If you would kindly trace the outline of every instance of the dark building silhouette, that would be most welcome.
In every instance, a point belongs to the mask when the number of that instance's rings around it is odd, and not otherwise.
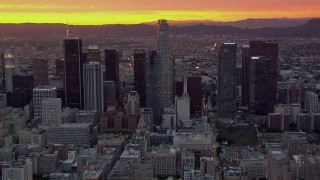
[[[90,62],[101,62],[100,53],[99,47],[96,45],[89,45],[88,48],[87,57],[87,61]]]
[[[219,56],[218,79],[218,94],[217,98],[218,114],[219,117],[234,117],[235,109],[235,102],[236,94],[235,90],[236,82],[236,70],[237,48],[237,44],[235,43],[222,43],[219,52]]]
[[[250,80],[249,82],[250,90],[249,112],[252,114],[259,115],[267,115],[268,113],[268,72],[269,60],[263,56],[252,56],[250,59],[250,76],[249,74]]]
[[[274,108],[275,103],[276,105],[277,99],[277,83],[278,55],[278,43],[274,42],[264,41],[250,41],[250,46],[249,51],[250,57],[253,56],[263,56],[269,60],[268,67],[268,86],[267,84],[268,90],[268,111],[269,113],[273,112]]]
[[[32,70],[33,68],[34,82],[34,86],[36,87],[38,86],[49,85],[48,72],[48,60],[44,59],[40,58],[42,59],[34,59],[33,61]]]
[[[82,79],[83,81],[82,74],[83,65],[82,54],[82,43],[81,39],[77,38],[67,38],[64,40],[65,62],[65,98],[66,106],[72,108],[77,108],[82,109],[83,103],[83,96]]]
[[[25,91],[15,91],[13,92],[7,92],[7,106],[10,107],[8,106],[15,108],[22,108],[26,105],[30,103],[31,99],[32,99],[30,93]]]
[[[250,61],[249,45],[246,45],[242,47],[242,66],[241,83],[241,105],[244,106],[248,106],[249,104],[249,78],[250,70],[249,72],[250,66]]]
[[[31,95],[32,93],[32,91],[35,86],[34,85],[34,76],[30,75],[27,76],[15,75],[11,78],[13,78],[13,90],[16,91],[23,91],[30,92]]]
[[[147,51],[144,49],[136,49],[134,53],[134,86],[136,91],[138,92],[140,100],[140,106],[142,107],[146,107],[146,69]]]
[[[109,105],[110,106],[115,106],[113,107],[117,108],[116,93],[115,85],[114,81],[104,81],[103,88],[104,107],[104,111],[106,111]]]
[[[118,102],[120,98],[120,93],[119,74],[119,50],[115,49],[105,49],[105,81],[114,81],[116,89],[116,98]]]
[[[278,100],[277,102],[281,104],[291,104],[300,103],[300,87],[293,82],[279,82],[277,83],[278,95]]]
[[[160,98],[160,73],[158,72],[160,65],[160,60],[156,50],[151,50],[153,51],[149,51],[149,57],[147,58],[146,67],[146,81],[147,107],[151,107],[153,111],[153,124],[157,125],[161,124],[162,118],[161,120],[160,107],[160,103],[161,105]]]
[[[65,70],[64,66],[65,66],[64,60],[60,59],[57,59],[55,62],[55,69],[56,73],[55,71],[55,76],[64,78],[65,77],[64,74],[64,68]]]
[[[188,77],[187,82],[187,90],[190,100],[190,116],[193,117],[201,117],[202,115],[202,107],[203,95],[202,78],[200,77]],[[178,96],[182,96],[183,92],[183,88],[184,86],[183,81],[177,81],[175,85],[176,87],[176,95]]]

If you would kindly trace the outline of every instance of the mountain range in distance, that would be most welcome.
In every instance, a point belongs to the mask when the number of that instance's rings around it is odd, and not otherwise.
[[[312,17],[308,18],[269,18],[259,19],[251,18],[242,20],[234,21],[228,21],[224,22],[220,21],[204,20],[200,20],[180,21],[172,21],[168,20],[170,25],[181,26],[190,26],[200,24],[210,25],[225,26],[229,26],[241,28],[259,28],[274,27],[278,28],[279,27],[289,27],[302,25],[306,23],[310,20],[313,19],[317,19],[317,17]],[[151,22],[143,23],[146,24],[152,25],[158,23],[155,21]]]
[[[253,37],[268,37],[272,38],[279,37],[320,37],[320,18],[311,19],[307,18],[293,19],[282,18],[280,19],[249,19],[240,21],[228,22],[196,21],[169,21],[170,27],[170,34],[175,35],[188,35],[192,36],[207,35],[227,35]],[[148,23],[129,25],[120,24],[98,25],[69,25],[69,29],[75,34],[81,37],[123,37],[146,36],[153,36],[157,34],[157,31],[155,27],[156,22],[150,22]],[[29,37],[36,38],[48,36],[65,37],[67,24],[42,24],[26,23],[24,24],[0,24],[0,37]]]

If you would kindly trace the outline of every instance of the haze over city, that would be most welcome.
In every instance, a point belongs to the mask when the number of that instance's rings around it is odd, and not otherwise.
[[[129,0],[81,0],[75,1],[67,0],[30,0],[26,1],[22,0],[2,0],[0,3],[0,23],[65,23],[81,25],[121,24],[134,24],[155,21],[156,19],[181,20],[185,21],[196,20],[227,21],[233,21],[251,18],[299,18],[320,17],[320,3],[316,0],[267,0],[263,1],[251,0],[228,0],[224,1],[218,0]]]

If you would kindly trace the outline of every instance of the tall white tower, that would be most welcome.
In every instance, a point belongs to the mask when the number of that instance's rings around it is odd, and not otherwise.
[[[5,82],[5,86],[6,92],[13,92],[13,81],[12,79],[13,75],[17,74],[18,70],[17,67],[18,61],[18,57],[16,48],[12,47],[5,50],[4,51],[4,70]]]
[[[99,116],[103,113],[104,109],[103,94],[103,74],[101,64],[98,62],[89,62],[88,64],[84,64],[83,68],[84,88],[84,109],[87,110],[97,111]]]
[[[170,56],[170,46],[169,35],[168,30],[169,32],[169,26],[166,20],[162,19],[163,20],[158,20],[158,26],[157,24],[158,32],[158,41],[157,45],[158,55],[160,59],[161,63],[161,69],[159,79],[160,77],[160,82],[159,87],[160,85],[161,108],[168,107],[172,106],[173,100],[173,61],[171,61]]]
[[[127,112],[130,115],[136,115],[140,113],[140,102],[139,98],[140,99],[137,91],[130,91],[128,95]]]
[[[187,90],[187,77],[185,74],[183,77],[183,83],[184,87],[183,89],[183,93],[181,97],[176,96],[175,99],[175,107],[178,125],[181,120],[190,120],[190,99]]]

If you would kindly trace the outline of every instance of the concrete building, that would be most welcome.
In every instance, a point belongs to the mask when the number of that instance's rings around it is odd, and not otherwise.
[[[270,180],[288,179],[292,179],[291,178],[289,163],[289,157],[282,151],[274,151],[270,150],[268,153],[268,158],[267,163],[268,161],[267,168],[267,179]]]
[[[27,159],[23,160],[14,160],[10,162],[8,167],[2,168],[2,179],[5,180],[10,180],[8,179],[17,180],[33,180],[33,170],[32,163],[30,159]]]
[[[152,152],[152,164],[153,162],[155,176],[159,176],[157,175],[164,176],[172,176],[176,175],[176,162],[177,154],[176,149],[165,147],[160,147],[160,148],[153,151]]]
[[[133,163],[140,163],[141,159],[141,151],[139,150],[130,149],[123,151],[120,157],[120,161],[129,161]]]
[[[176,129],[177,125],[176,114],[174,109],[170,108],[165,108],[163,113],[162,124],[162,128]]]
[[[203,154],[201,155],[210,155],[212,152],[212,140],[213,136],[209,134],[205,134],[185,133],[176,133],[173,139],[173,145],[178,148],[184,149],[192,151],[199,151]]]
[[[42,111],[41,109],[42,117],[42,123],[45,124],[54,125],[61,124],[62,122],[62,100],[59,98],[45,98],[47,99],[42,99]]]
[[[296,168],[295,172],[296,172],[295,176],[296,178],[294,179],[305,179],[306,167],[306,156],[301,154],[299,155],[295,155],[293,156],[294,160],[293,162],[294,162]]]
[[[41,118],[42,116],[42,100],[48,98],[56,98],[57,96],[57,92],[55,87],[45,86],[39,86],[41,87],[34,88],[33,91],[33,104],[34,118]]]
[[[309,157],[311,156],[307,157],[306,158],[305,176],[305,180],[314,180],[319,179],[320,175],[320,157],[318,156]]]
[[[90,145],[91,143],[91,133],[90,135],[91,129],[91,125],[89,124],[69,123],[63,123],[65,124],[57,125],[51,128],[51,139],[52,143],[63,144],[73,144],[76,146]]]
[[[93,111],[97,111],[99,116],[101,116],[104,111],[104,102],[103,93],[104,95],[103,88],[103,75],[102,68],[99,62],[89,62],[88,64],[84,64],[83,69],[83,76],[84,96],[84,109],[87,110]]]
[[[290,115],[290,123],[293,122],[293,123],[297,123],[297,116],[300,112],[301,114],[301,105],[299,104],[279,104],[274,107],[274,112],[277,113],[289,113]]]
[[[75,122],[78,123],[88,123],[92,125],[93,126],[95,126],[98,122],[98,116],[97,111],[91,111],[81,110],[74,114],[75,118]]]
[[[56,172],[56,171],[59,167],[60,166],[58,152],[56,151],[55,153],[51,154],[42,154],[38,157],[37,158],[37,167],[38,167],[37,171],[37,175],[49,175],[51,173]]]
[[[135,163],[131,168],[131,178],[134,180],[148,180],[153,179],[154,175],[154,167],[152,163],[148,161],[144,160],[146,161],[144,161],[140,163]]]
[[[289,130],[290,118],[290,114],[286,113],[287,114],[275,113],[269,113],[268,116],[268,128],[273,129],[271,130],[283,131],[287,131]]]
[[[188,77],[184,76],[183,91],[183,93],[181,97],[177,96],[175,98],[175,103],[176,119],[179,123],[180,120],[189,120],[190,118],[190,99],[187,90],[187,78]]]
[[[116,87],[114,81],[104,81],[103,84],[104,94],[103,92],[104,104],[104,111],[106,111],[109,106],[112,106],[117,107],[118,101],[117,103],[116,96]]]
[[[139,95],[137,91],[130,91],[128,95],[127,112],[128,115],[139,115],[140,111],[140,102]]]
[[[297,115],[297,129],[305,132],[310,132],[312,129],[312,114],[310,113],[302,113]]]
[[[319,111],[319,101],[318,94],[314,92],[310,91],[306,91],[305,93],[304,108],[307,112],[314,113],[318,113]]]
[[[240,166],[241,166],[245,174],[247,175],[248,179],[251,179],[256,178],[254,179],[261,178],[265,178],[266,176],[267,166],[267,162],[266,155],[258,152],[252,151],[242,151],[241,154]]]

